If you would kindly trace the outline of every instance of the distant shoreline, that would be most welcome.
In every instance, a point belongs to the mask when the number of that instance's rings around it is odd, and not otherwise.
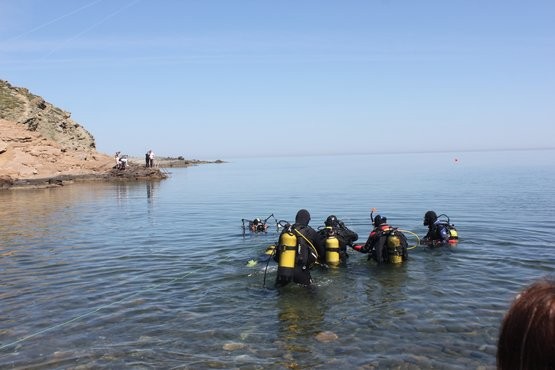
[[[13,178],[4,176],[0,176],[0,190],[35,189],[44,189],[64,186],[79,182],[128,182],[144,180],[150,180],[157,181],[165,179],[169,177],[169,173],[163,170],[166,168],[182,168],[204,164],[221,163],[227,163],[221,160],[211,161],[182,159],[165,157],[155,160],[155,167],[146,167],[143,161],[141,163],[139,157],[130,158],[126,169],[122,170],[114,168],[104,172],[95,172],[84,174],[68,174],[53,176],[34,178]]]
[[[221,160],[210,161],[194,159],[186,159],[182,157],[162,157],[156,158],[155,156],[154,161],[155,167],[165,168],[186,167],[194,166],[202,164],[217,164],[226,163],[225,161]],[[136,157],[130,157],[129,161],[136,164],[145,166],[145,162],[144,158]]]

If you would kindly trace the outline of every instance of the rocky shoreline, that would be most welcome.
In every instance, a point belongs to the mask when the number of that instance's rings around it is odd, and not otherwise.
[[[135,164],[131,164],[124,170],[120,170],[114,168],[104,173],[76,174],[70,174],[41,178],[31,178],[13,179],[0,176],[0,189],[38,189],[58,187],[80,182],[109,181],[126,181],[149,180],[162,180],[169,176],[167,172],[157,168],[148,168]]]
[[[13,87],[6,81],[0,80],[0,189],[43,188],[58,187],[76,182],[93,181],[117,181],[162,180],[170,175],[164,168],[186,167],[209,163],[224,163],[220,160],[216,161],[188,160],[181,157],[174,158],[166,157],[155,158],[155,167],[146,167],[143,158],[129,158],[128,165],[125,169],[116,169],[114,157],[97,151],[94,138],[86,129],[70,118],[71,114],[58,108],[24,88]]]
[[[168,178],[171,174],[165,169],[170,168],[183,168],[202,164],[221,163],[226,163],[220,160],[213,161],[166,159],[158,160],[159,164],[152,168],[137,163],[134,159],[130,160],[128,166],[124,169],[118,169],[114,167],[109,170],[104,172],[80,174],[65,174],[46,177],[26,178],[14,178],[4,175],[0,175],[0,189],[39,189],[57,187],[63,186],[79,182],[109,181],[123,182],[128,181],[151,180],[162,180]]]

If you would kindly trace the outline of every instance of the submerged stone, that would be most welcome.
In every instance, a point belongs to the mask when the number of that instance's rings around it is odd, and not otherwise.
[[[227,351],[233,351],[244,348],[246,345],[243,343],[231,342],[223,345],[223,349]]]
[[[339,338],[338,335],[333,332],[329,331],[323,331],[325,332],[321,332],[316,335],[316,340],[317,340],[324,343],[331,342],[336,340]]]

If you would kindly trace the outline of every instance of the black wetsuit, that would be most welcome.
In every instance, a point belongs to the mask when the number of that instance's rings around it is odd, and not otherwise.
[[[309,226],[296,223],[292,226],[294,234],[297,238],[297,244],[299,247],[297,253],[292,281],[302,285],[310,285],[312,282],[311,275],[309,269],[317,262],[325,262],[325,241],[319,233]],[[291,282],[290,278],[278,275],[276,279],[276,287],[284,286]],[[279,249],[274,258],[276,262],[279,262],[280,253]]]
[[[386,243],[389,230],[391,230],[390,226],[384,223],[373,229],[368,238],[365,244],[359,251],[363,253],[369,253],[368,259],[374,259],[378,264],[387,263],[387,258],[386,253],[384,253]]]
[[[403,233],[395,229],[384,223],[382,223],[371,232],[365,245],[355,249],[362,253],[368,253],[369,255],[368,259],[374,259],[378,264],[389,263],[389,252],[387,246],[387,241],[390,236],[395,236],[399,238],[399,244],[401,251],[403,261],[407,260],[408,256],[408,244],[406,238]]]

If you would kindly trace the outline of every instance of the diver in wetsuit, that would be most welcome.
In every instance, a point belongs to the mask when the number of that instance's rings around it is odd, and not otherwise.
[[[391,263],[400,263],[408,260],[408,243],[403,233],[395,228],[393,228],[387,224],[387,218],[377,215],[374,219],[371,212],[371,217],[374,228],[370,234],[365,244],[353,246],[353,249],[363,253],[369,253],[368,259],[374,259],[378,264]]]
[[[252,232],[266,232],[268,227],[268,225],[259,218],[255,218],[255,219],[249,222],[249,227]]]
[[[458,242],[458,233],[453,224],[450,224],[450,220],[448,216],[444,215],[437,216],[437,214],[433,211],[427,211],[424,216],[423,226],[428,226],[428,232],[422,240],[422,243],[432,245],[453,244]],[[448,219],[443,221],[440,216],[444,216]]]
[[[318,231],[322,238],[328,238],[333,237],[337,238],[338,244],[338,249],[336,253],[338,253],[338,263],[344,263],[348,257],[347,250],[347,246],[352,247],[354,242],[358,239],[358,234],[350,229],[340,220],[334,215],[329,215],[325,221],[325,227]],[[327,249],[327,256],[331,252]],[[328,246],[326,242],[326,248],[328,249]]]
[[[291,282],[303,285],[310,285],[312,281],[311,275],[309,270],[317,263],[322,263],[322,259],[325,258],[325,243],[323,237],[316,231],[308,225],[310,220],[310,214],[306,209],[302,209],[297,212],[294,224],[285,227],[281,234],[278,242],[274,259],[278,264],[278,270],[276,280],[276,287],[281,287],[286,285]]]

